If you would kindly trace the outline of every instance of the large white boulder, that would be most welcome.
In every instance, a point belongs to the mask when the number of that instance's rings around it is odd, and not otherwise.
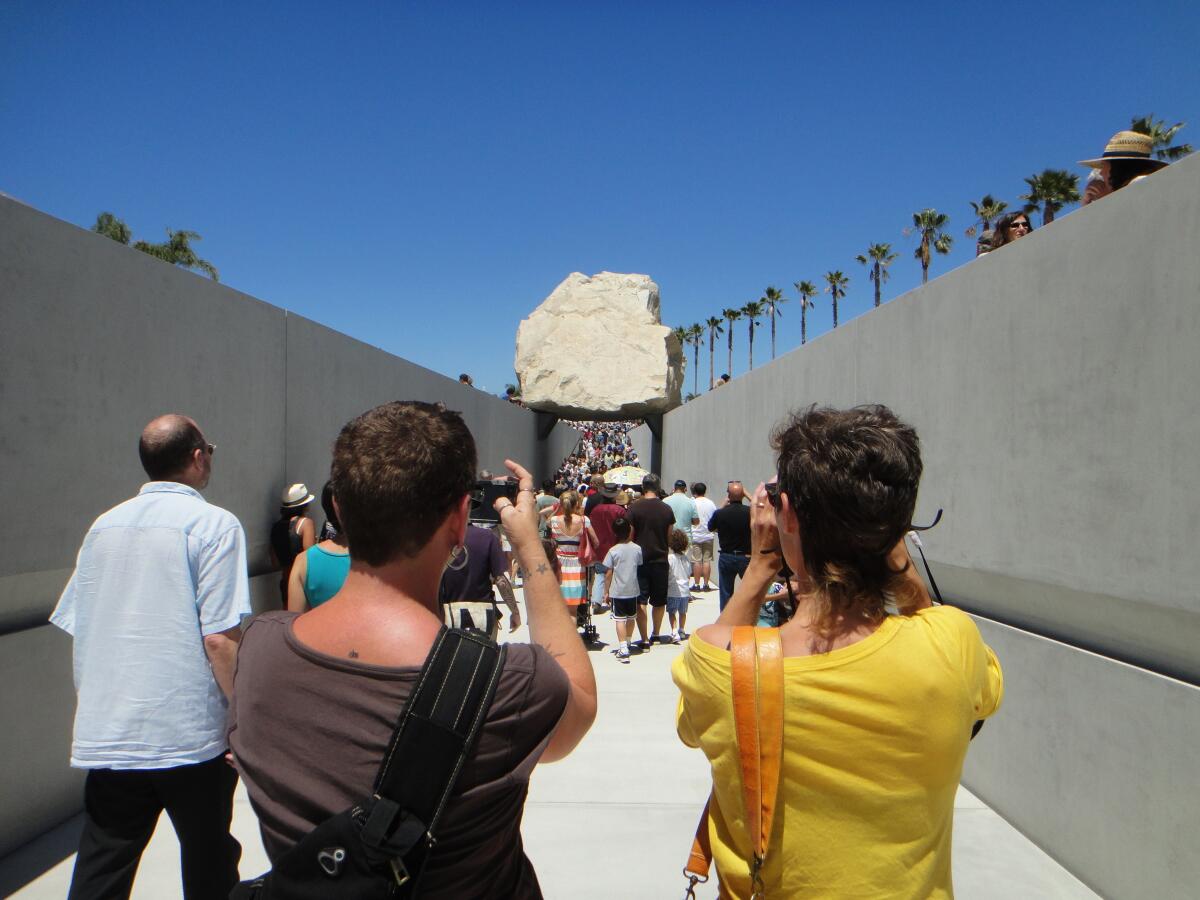
[[[684,363],[682,349],[671,329],[661,324],[658,285],[647,275],[603,272],[589,277],[577,272],[567,276],[518,328],[515,366],[524,402],[531,408],[570,418],[637,418],[668,411],[680,405]]]

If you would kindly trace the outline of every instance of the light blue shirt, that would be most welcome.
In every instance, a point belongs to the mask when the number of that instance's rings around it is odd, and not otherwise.
[[[149,482],[138,495],[101,515],[84,538],[75,569],[49,621],[73,636],[74,683],[78,694],[70,765],[81,768],[143,769],[176,767],[210,760],[224,751],[227,707],[203,648],[203,637],[233,628],[250,612],[245,536],[233,514],[207,503],[195,489],[176,482]]]
[[[675,527],[684,532],[690,539],[692,535],[693,519],[697,518],[697,507],[693,499],[682,493],[674,492],[663,499],[672,510],[676,521]]]

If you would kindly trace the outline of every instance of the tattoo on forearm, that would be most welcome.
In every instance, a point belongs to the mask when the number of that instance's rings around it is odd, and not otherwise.
[[[350,648],[348,655],[349,658],[359,658],[359,653],[355,650]]]
[[[547,563],[539,563],[537,566],[537,572],[540,574],[545,574],[549,571],[549,567]]]

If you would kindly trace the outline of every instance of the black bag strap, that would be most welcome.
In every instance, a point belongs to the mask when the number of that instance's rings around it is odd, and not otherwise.
[[[507,651],[480,633],[442,627],[411,695],[400,715],[372,789],[376,802],[362,833],[364,841],[377,847],[394,842],[393,829],[401,812],[406,828],[419,827],[428,845],[434,843],[436,826],[463,765],[473,749],[496,689]]]

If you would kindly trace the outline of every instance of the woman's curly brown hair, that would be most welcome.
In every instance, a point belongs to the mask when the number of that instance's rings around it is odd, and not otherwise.
[[[826,638],[842,624],[853,626],[863,622],[878,622],[886,615],[885,604],[891,598],[902,608],[908,605],[912,585],[888,563],[889,554],[910,528],[922,469],[919,440],[915,430],[898,419],[886,406],[868,405],[846,410],[813,407],[794,414],[772,434],[772,447],[776,451],[779,489],[786,494],[798,522],[804,565],[814,588],[814,628]]]

